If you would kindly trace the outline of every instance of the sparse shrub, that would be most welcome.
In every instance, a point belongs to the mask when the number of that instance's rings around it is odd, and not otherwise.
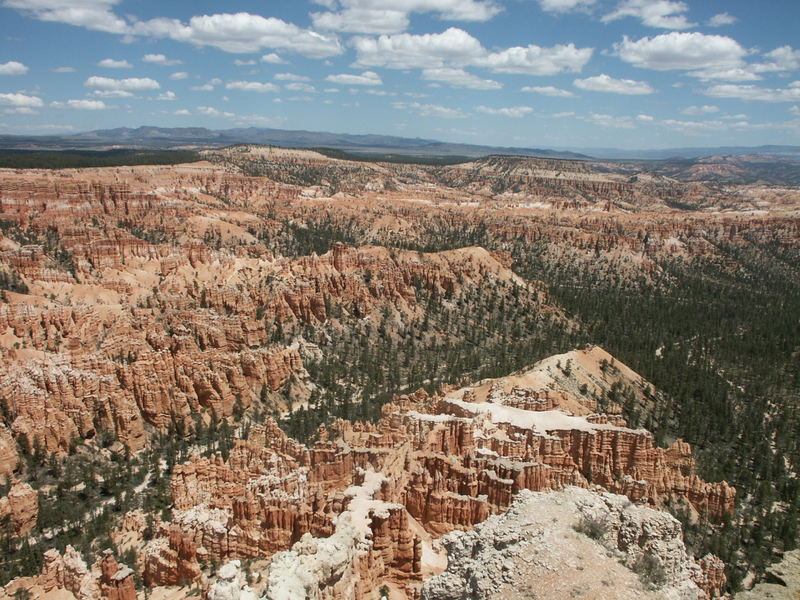
[[[593,516],[585,516],[574,526],[574,530],[587,536],[595,540],[601,539],[608,531],[608,525],[601,517]]]

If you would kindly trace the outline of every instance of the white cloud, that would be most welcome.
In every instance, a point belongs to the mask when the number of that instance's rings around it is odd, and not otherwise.
[[[646,36],[635,42],[625,35],[622,42],[614,44],[615,53],[620,59],[637,67],[655,70],[675,70],[720,69],[741,67],[747,52],[738,42],[730,37],[697,33],[671,32],[650,38]]]
[[[116,90],[95,90],[90,94],[93,96],[103,98],[128,98],[134,96],[134,94],[128,91],[118,89]]]
[[[290,91],[294,91],[310,93],[316,93],[316,88],[308,83],[300,82],[291,82],[287,84],[286,83],[285,88]]]
[[[286,61],[279,56],[278,54],[274,53],[269,53],[262,56],[260,60],[265,63],[270,64],[286,64]],[[251,61],[241,61],[236,64],[251,64]]]
[[[18,107],[14,108],[8,108],[3,110],[4,115],[5,114],[33,115],[40,113],[32,108],[28,107]]]
[[[527,106],[522,106],[498,108],[493,108],[481,105],[474,108],[475,110],[482,113],[497,116],[502,116],[514,118],[520,118],[534,111],[534,108]]]
[[[236,115],[230,112],[221,111],[213,107],[205,106],[198,106],[197,110],[200,114],[213,117],[228,118],[234,118]]]
[[[230,53],[254,53],[266,48],[281,49],[311,58],[322,58],[341,54],[344,50],[336,36],[328,36],[304,29],[275,17],[265,17],[244,12],[233,14],[221,14],[193,16],[186,24],[174,19],[159,18],[133,24],[130,33],[171,39],[192,44],[196,46],[211,46]]]
[[[422,73],[422,79],[430,81],[439,81],[447,84],[455,88],[462,88],[483,90],[496,89],[502,88],[502,84],[496,81],[488,79],[483,79],[460,68],[456,68],[440,67],[441,68],[424,69]]]
[[[596,0],[538,0],[539,4],[543,11],[554,13],[564,13],[576,10],[580,10],[584,9],[595,4]]]
[[[738,20],[735,16],[731,15],[725,12],[714,15],[711,19],[710,18],[707,24],[712,27],[717,27],[729,25],[736,23]]]
[[[222,80],[218,78],[213,78],[204,84],[199,86],[194,86],[190,88],[193,91],[213,91],[217,85],[221,84]]]
[[[111,9],[121,0],[71,0],[67,2],[60,0],[4,0],[3,6],[15,9],[38,20],[64,23],[89,29],[111,33],[122,34],[128,33],[128,27],[125,21],[113,13]]]
[[[796,105],[791,107],[790,106],[789,112],[796,115],[800,115],[800,106]]]
[[[351,8],[338,12],[312,13],[313,27],[324,30],[332,30],[351,33],[391,34],[401,32],[407,29],[409,22],[408,13],[397,10],[365,9],[360,8]]]
[[[245,60],[239,59],[235,59],[234,61],[234,65],[239,66],[253,66],[257,64],[255,60],[253,59]]]
[[[646,82],[627,79],[616,79],[604,74],[583,79],[575,79],[573,83],[579,89],[590,91],[613,93],[627,95],[645,95],[654,93],[656,91]]]
[[[332,30],[353,33],[388,34],[404,32],[408,27],[410,13],[435,13],[444,20],[484,22],[489,20],[503,9],[493,0],[391,0],[340,0],[341,8],[338,12],[320,12],[311,14],[314,27],[324,30]]]
[[[688,6],[683,2],[677,2],[669,0],[622,0],[614,11],[602,17],[602,22],[609,22],[628,17],[639,18],[643,24],[650,27],[668,29],[686,29],[696,25],[687,20],[683,14],[688,10]]]
[[[85,86],[93,89],[111,91],[119,90],[133,92],[160,89],[159,83],[151,78],[137,78],[115,79],[105,77],[93,76],[86,80]]]
[[[754,70],[759,72],[796,70],[800,69],[800,50],[795,49],[790,46],[785,45],[763,55],[770,62],[753,65]]]
[[[582,120],[607,128],[630,129],[636,128],[634,121],[631,117],[625,116],[619,117],[611,115],[598,113],[591,113],[589,116],[581,117]]]
[[[689,106],[680,112],[685,115],[694,116],[706,114],[713,114],[719,112],[719,107],[712,105],[704,105],[700,106]]]
[[[306,82],[310,81],[310,77],[299,75],[292,73],[278,73],[273,76],[274,80],[287,81]]]
[[[466,66],[477,66],[486,68],[493,72],[535,75],[550,75],[562,72],[579,72],[592,56],[593,48],[576,48],[573,44],[559,45],[549,48],[532,45],[525,47],[514,47],[494,52],[487,51],[475,37],[458,28],[450,28],[441,33],[416,35],[412,34],[383,35],[377,38],[357,37],[353,43],[357,53],[357,64],[361,66],[400,69],[411,69],[462,68]]]
[[[174,72],[168,77],[172,80],[184,80],[188,78],[188,73],[184,72]]]
[[[525,47],[512,47],[495,53],[491,53],[476,63],[498,73],[504,73],[534,75],[552,75],[564,72],[580,72],[593,55],[593,48],[577,48],[571,43],[566,45],[559,45],[549,48],[532,45]]]
[[[711,68],[689,72],[688,75],[699,78],[704,81],[719,80],[732,82],[753,81],[763,79],[757,74],[749,67]]]
[[[341,54],[344,50],[336,36],[325,36],[273,17],[265,17],[244,12],[193,16],[186,24],[177,19],[161,17],[143,21],[128,16],[129,22],[114,14],[113,10],[122,0],[29,0],[2,0],[3,6],[16,9],[25,14],[41,20],[65,23],[90,29],[123,35],[129,40],[137,36],[167,38],[200,46],[212,46],[227,52],[238,53],[257,52],[264,48],[282,49],[312,58],[322,58]],[[157,64],[175,64],[172,60]]]
[[[175,65],[182,64],[182,61],[177,59],[169,59],[163,54],[145,54],[142,59],[143,62],[165,66],[171,66]]]
[[[551,86],[524,86],[520,91],[555,97],[576,97],[576,94],[570,91]]]
[[[795,81],[784,89],[777,89],[763,88],[753,85],[722,84],[713,86],[705,90],[703,93],[708,96],[720,98],[733,98],[748,101],[779,102],[795,102],[800,101],[800,81]]]
[[[266,83],[251,81],[231,81],[226,84],[226,89],[264,93],[271,93],[278,92],[280,88],[276,85],[272,83]]]
[[[0,75],[22,75],[28,72],[28,67],[22,63],[15,61],[10,61],[0,65]]]
[[[464,118],[468,115],[461,110],[456,108],[451,108],[439,105],[431,104],[423,104],[415,102],[411,103],[399,102],[395,102],[391,105],[396,109],[407,110],[414,112],[423,117],[448,118]]]
[[[39,97],[18,93],[0,93],[0,105],[16,107],[23,107],[34,108],[41,107],[45,104]]]
[[[382,85],[383,82],[378,74],[372,71],[364,71],[361,75],[351,74],[340,74],[330,75],[325,78],[328,82],[344,85],[360,85],[371,86]]]
[[[171,113],[177,116],[186,116],[191,115],[190,111],[186,109],[178,109]]]
[[[353,43],[357,53],[357,65],[398,69],[423,68],[434,68],[448,65],[461,66],[472,63],[487,54],[478,40],[460,28],[450,28],[441,33],[416,35],[404,33],[396,35],[383,35],[377,38],[357,37]]]
[[[52,69],[51,68],[52,72],[59,73],[71,73],[76,71],[77,70],[73,67],[69,66],[64,66],[60,67],[57,67]]]
[[[107,58],[99,61],[98,66],[106,68],[132,68],[132,64],[126,60],[118,60]]]
[[[102,101],[100,100],[72,99],[74,100],[69,100],[65,103],[59,102],[53,102],[49,105],[54,108],[63,108],[79,110],[105,110],[111,108]]]
[[[172,91],[167,91],[162,93],[157,96],[156,100],[169,101],[173,101],[177,99],[177,98],[176,94]]]
[[[645,114],[639,114],[636,116],[636,120],[640,122],[654,122],[655,120],[653,116]]]

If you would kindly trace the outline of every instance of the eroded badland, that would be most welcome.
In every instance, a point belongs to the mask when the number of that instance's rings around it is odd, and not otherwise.
[[[713,160],[667,177],[640,166],[499,156],[448,166],[348,161],[308,151],[242,146],[204,153],[203,163],[71,170],[0,170],[0,471],[4,553],[0,596],[129,600],[136,598],[283,599],[326,598],[719,598],[763,575],[770,563],[797,545],[799,388],[798,343],[800,189],[777,183],[725,183],[748,167],[747,160]]]

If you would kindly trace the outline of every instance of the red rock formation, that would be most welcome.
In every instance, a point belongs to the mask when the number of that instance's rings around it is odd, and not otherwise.
[[[38,493],[26,483],[18,481],[12,479],[12,484],[7,496],[0,498],[0,519],[8,517],[14,530],[17,534],[25,534],[35,527],[37,521],[39,506]]]
[[[116,560],[111,550],[105,550],[99,565],[101,573],[99,582],[102,598],[109,600],[136,600],[137,597],[133,570],[124,565],[120,565]]]

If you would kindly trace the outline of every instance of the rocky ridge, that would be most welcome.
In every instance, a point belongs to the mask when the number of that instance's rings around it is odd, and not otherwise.
[[[520,492],[506,512],[490,517],[470,531],[455,531],[442,539],[448,554],[447,570],[423,583],[422,600],[505,599],[579,597],[589,599],[617,600],[640,598],[651,600],[701,599],[720,596],[720,580],[710,580],[706,571],[688,555],[683,543],[680,524],[668,514],[632,504],[625,496],[590,491],[582,488],[569,487],[557,492]]]
[[[522,387],[520,382],[548,379],[549,360],[513,377],[430,396],[423,393],[402,397],[384,408],[384,417],[377,425],[337,422],[331,431],[320,431],[321,441],[309,449],[288,438],[273,422],[252,429],[248,439],[236,442],[228,460],[197,458],[177,467],[171,481],[175,515],[145,547],[145,580],[152,585],[173,585],[199,576],[202,564],[208,561],[273,558],[264,590],[271,599],[372,597],[384,583],[409,598],[417,598],[424,575],[432,573],[442,557],[434,550],[435,539],[447,532],[469,528],[507,510],[521,490],[555,490],[574,485],[622,492],[640,505],[661,506],[667,501],[714,520],[732,512],[735,491],[724,483],[705,483],[695,475],[689,447],[679,441],[667,450],[656,448],[648,431],[627,429],[621,417],[591,413],[589,399],[578,399],[566,388],[536,389]],[[710,558],[692,572],[712,597],[720,594],[720,564]],[[596,347],[569,354],[574,364],[597,364],[608,355]],[[669,520],[669,535],[678,539],[681,531],[676,521]],[[559,403],[583,408],[579,416],[561,407]]]

